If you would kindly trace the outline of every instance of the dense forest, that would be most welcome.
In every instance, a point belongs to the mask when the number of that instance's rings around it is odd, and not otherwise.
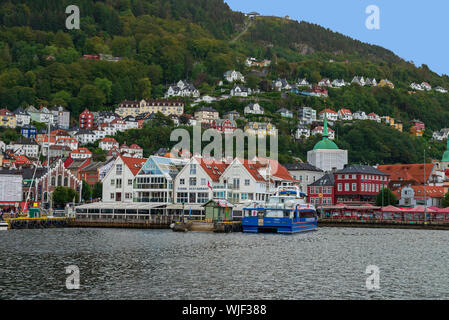
[[[293,95],[281,98],[280,94],[267,92],[260,97],[260,102],[281,131],[280,144],[286,161],[295,155],[305,159],[305,154],[317,137],[299,142],[292,140],[291,133],[298,121],[281,119],[274,112],[282,106],[295,112],[299,106],[308,105],[320,110],[329,107],[335,110],[345,107],[355,111],[359,110],[392,116],[405,122],[417,118],[425,122],[428,129],[424,138],[414,138],[405,133],[399,133],[383,125],[363,123],[338,128],[337,143],[350,150],[350,162],[418,162],[422,148],[430,148],[430,155],[437,158],[443,149],[442,144],[429,142],[429,130],[436,130],[449,125],[449,95],[436,92],[409,93],[409,83],[427,81],[433,86],[449,87],[448,75],[440,76],[424,65],[418,67],[383,48],[358,41],[313,24],[272,17],[260,17],[251,23],[243,13],[232,11],[223,0],[133,0],[77,1],[81,15],[81,28],[77,30],[65,30],[65,7],[74,3],[67,0],[1,0],[0,5],[0,107],[12,109],[29,105],[61,105],[72,111],[73,121],[86,106],[91,110],[112,110],[123,99],[162,98],[167,85],[181,79],[190,79],[202,94],[221,95],[216,86],[226,70],[237,69],[246,74],[251,71],[243,65],[247,56],[273,60],[265,76],[247,76],[247,85],[269,91],[271,80],[282,76],[290,81],[305,77],[314,84],[324,77],[349,81],[356,75],[392,80],[396,89],[351,86],[339,89],[331,89],[327,99],[309,98]],[[235,109],[241,112],[248,102],[231,99],[213,105],[221,113]],[[101,53],[121,57],[119,62],[82,60],[84,54],[97,55]],[[157,139],[147,140],[141,143],[151,153],[165,142]],[[119,139],[129,139],[135,133],[129,132]],[[187,101],[186,112],[194,111]],[[233,41],[247,26],[249,30]],[[161,129],[152,127],[153,132]]]

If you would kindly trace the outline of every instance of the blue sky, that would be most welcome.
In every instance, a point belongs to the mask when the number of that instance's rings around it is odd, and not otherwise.
[[[256,11],[263,15],[283,16],[288,15],[294,20],[312,22],[335,31],[365,42],[382,46],[392,51],[407,61],[413,61],[416,65],[427,64],[431,69],[439,74],[449,74],[449,44],[447,34],[449,27],[449,1],[445,0],[355,0],[346,0],[340,1],[330,0],[224,0],[235,11],[249,12]],[[364,24],[368,16],[364,11],[368,5],[377,5],[380,10],[380,30],[368,30]]]

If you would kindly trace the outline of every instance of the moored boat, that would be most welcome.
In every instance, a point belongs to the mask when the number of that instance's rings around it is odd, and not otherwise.
[[[263,204],[254,203],[251,207],[244,208],[244,216],[242,220],[242,226],[243,232],[266,233],[281,233],[290,234],[316,230],[318,217],[314,206],[305,202],[305,194],[299,192],[299,187],[279,187],[275,195],[270,197],[267,203]]]
[[[8,230],[9,225],[8,224],[8,223],[4,221],[0,221],[0,231],[4,230]]]

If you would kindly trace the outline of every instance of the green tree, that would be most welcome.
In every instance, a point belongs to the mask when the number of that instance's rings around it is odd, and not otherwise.
[[[441,204],[443,208],[445,208],[449,207],[449,191],[448,194],[447,192],[442,200]]]
[[[92,195],[92,188],[84,179],[82,182],[82,199],[85,201],[87,201],[91,199]]]
[[[382,206],[397,205],[398,201],[394,193],[388,188],[384,188],[386,189],[383,189],[377,194],[376,199],[376,205],[378,206]]]
[[[92,197],[93,199],[97,199],[97,198],[101,199],[102,197],[103,186],[101,181],[98,181],[94,186],[92,192]]]

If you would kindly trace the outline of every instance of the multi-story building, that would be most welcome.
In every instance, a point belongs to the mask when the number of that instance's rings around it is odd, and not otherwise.
[[[139,113],[156,113],[160,112],[166,116],[174,115],[181,116],[184,112],[184,104],[182,101],[174,100],[153,100],[145,99],[140,102],[140,106]]]
[[[110,137],[106,137],[102,139],[101,139],[99,143],[99,147],[103,150],[108,151],[115,147],[115,148],[119,148],[119,143],[114,138]]]
[[[214,129],[221,133],[228,134],[232,134],[237,128],[235,121],[227,119],[216,119],[218,120],[214,120],[210,123],[209,128]]]
[[[94,132],[88,129],[81,129],[75,134],[75,138],[79,141],[80,144],[85,144],[92,143],[96,141],[96,136]]]
[[[213,198],[214,183],[217,189],[218,188],[219,182],[219,178],[228,166],[226,163],[197,157],[192,157],[184,167],[180,171],[176,177],[174,182],[175,196],[175,203],[182,204],[203,204]]]
[[[4,127],[15,128],[16,126],[16,117],[14,113],[5,108],[4,109],[0,109],[0,127]]]
[[[369,203],[374,204],[377,195],[382,189],[387,188],[390,180],[388,174],[373,167],[364,165],[350,165],[334,173],[335,185],[335,197],[337,203],[352,204],[358,204]]]
[[[251,103],[245,107],[244,110],[244,114],[253,114],[260,115],[264,114],[264,108],[262,107],[257,103]]]
[[[51,123],[49,124],[54,125],[54,115],[47,109],[49,108],[43,107],[41,106],[39,110],[34,107],[35,106],[29,105],[24,111],[30,115],[32,121],[46,123],[46,124]]]
[[[82,129],[92,129],[94,125],[94,118],[92,112],[90,112],[87,108],[80,114],[79,119],[79,128]]]
[[[337,121],[338,119],[338,113],[333,110],[326,108],[326,109],[320,112],[319,115],[319,116],[321,120],[324,120],[325,116],[329,121]]]
[[[343,108],[338,111],[338,118],[341,120],[345,121],[349,121],[353,120],[353,116],[351,111],[348,109]]]
[[[39,154],[39,145],[34,139],[30,138],[22,138],[15,142],[11,142],[6,148],[7,150],[11,150],[15,155],[25,155],[26,157],[33,158],[38,158]]]
[[[302,107],[298,109],[298,115],[299,119],[302,124],[306,124],[310,125],[311,124],[317,120],[316,114],[316,110],[310,107]]]
[[[86,148],[79,148],[75,150],[74,150],[70,153],[70,157],[73,159],[88,159],[92,157],[92,152]]]
[[[298,185],[301,192],[308,194],[307,186],[321,179],[325,175],[324,171],[308,163],[297,163],[293,164],[284,164],[284,166],[288,171],[293,178],[298,181]]]
[[[135,177],[146,161],[147,159],[118,156],[111,167],[108,172],[102,180],[103,186],[103,194],[102,198],[103,202],[133,202],[133,182]]]
[[[30,124],[29,124],[21,127],[21,135],[27,138],[36,138],[37,134],[37,130],[36,127]]]
[[[201,123],[210,123],[214,120],[217,120],[219,117],[219,112],[213,108],[211,107],[203,107],[196,111],[195,110],[194,116],[197,121]]]
[[[308,202],[316,206],[319,211],[321,205],[335,205],[335,184],[334,175],[331,173],[325,175],[316,181],[310,184],[307,188]]]
[[[68,129],[70,125],[70,111],[66,110],[64,107],[60,106],[55,106],[50,109],[50,110],[54,117],[54,124],[55,124],[60,128],[64,129]]]
[[[134,181],[134,202],[141,202],[162,203],[169,204],[174,203],[174,180],[180,171],[189,160],[183,159],[178,159],[160,156],[150,156],[137,174]]]
[[[251,135],[273,136],[277,136],[277,131],[276,127],[272,124],[270,123],[254,122],[250,122],[244,127],[245,132]]]
[[[31,121],[31,116],[21,108],[20,107],[13,111],[16,116],[16,124],[18,127],[22,127],[29,126]]]

